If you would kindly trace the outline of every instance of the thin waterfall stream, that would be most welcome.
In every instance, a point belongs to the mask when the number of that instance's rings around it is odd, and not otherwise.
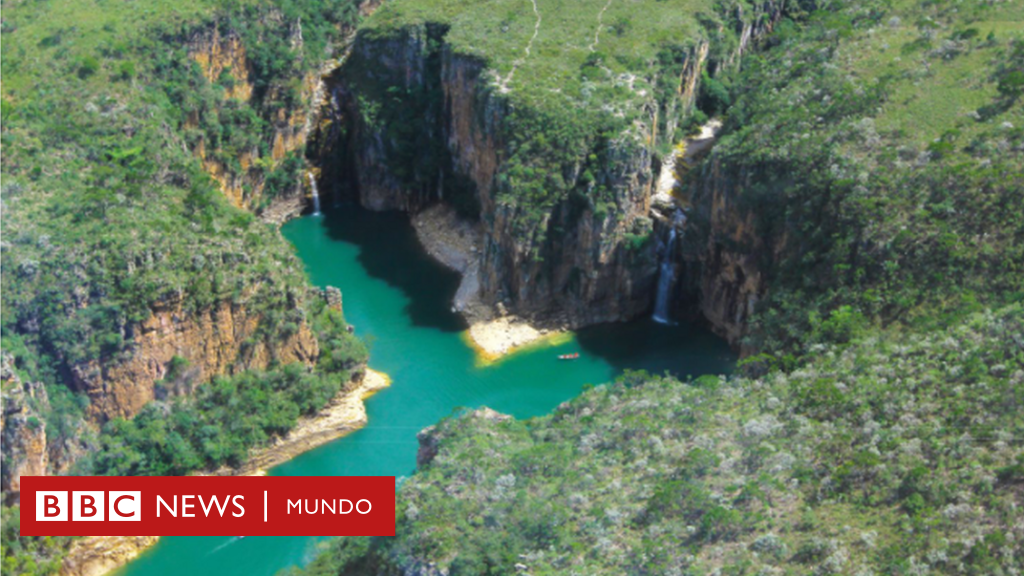
[[[682,229],[686,219],[685,215],[681,209],[676,209],[670,227],[668,239],[665,244],[659,269],[659,275],[654,310],[652,318],[656,322],[667,325],[672,323],[669,316],[669,302],[675,281],[675,265],[673,261],[677,237],[682,234]]]
[[[313,205],[313,215],[317,216],[321,215],[320,199],[318,190],[318,186],[315,175],[311,172],[308,172],[308,178],[311,189],[311,193]]]

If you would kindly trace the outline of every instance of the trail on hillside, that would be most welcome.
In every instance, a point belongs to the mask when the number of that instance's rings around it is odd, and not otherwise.
[[[517,69],[530,55],[533,44],[538,35],[542,19],[538,9],[536,0],[531,0],[532,7],[536,17],[534,32],[524,49],[524,54],[523,58],[517,59],[514,63],[509,73],[504,79],[499,82],[500,92],[507,93],[509,90],[508,86],[512,79]]]
[[[599,42],[599,38],[600,32],[603,26],[602,22],[603,16],[605,12],[610,6],[613,0],[609,0],[605,5],[600,11],[598,15],[598,23],[594,38],[594,42],[590,45],[589,49],[592,53],[596,48]]]

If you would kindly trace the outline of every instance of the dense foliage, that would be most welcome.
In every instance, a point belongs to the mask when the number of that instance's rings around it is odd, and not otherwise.
[[[769,40],[769,48],[744,58],[742,71],[733,80],[725,134],[702,171],[690,172],[695,181],[733,197],[741,214],[750,214],[755,231],[746,245],[720,247],[758,256],[769,288],[753,326],[750,347],[763,351],[801,354],[818,340],[841,341],[866,324],[906,323],[923,328],[945,325],[984,306],[994,307],[1024,299],[1024,107],[1013,87],[1015,75],[1024,65],[1023,10],[1004,3],[884,2],[830,2],[828,10],[792,15]]]
[[[261,2],[222,8],[215,2],[157,4],[128,18],[114,6],[82,0],[56,14],[45,4],[20,5],[5,11],[3,35],[3,207],[5,224],[2,325],[5,348],[17,349],[16,368],[47,384],[61,381],[60,371],[87,361],[113,362],[131,350],[132,328],[149,315],[153,303],[180,299],[188,313],[204,310],[221,301],[245,302],[252,313],[284,309],[304,291],[305,278],[286,241],[246,212],[232,207],[190,151],[201,142],[209,157],[238,170],[241,154],[256,149],[253,170],[265,171],[270,195],[298,184],[302,157],[288,156],[278,163],[268,158],[270,117],[283,106],[296,104],[290,92],[326,53],[331,38],[355,18],[352,2],[286,2],[283,7]],[[251,41],[253,97],[246,102],[225,96],[230,74],[209,83],[189,53],[189,41],[218,27]],[[278,314],[266,314],[262,333],[270,339],[283,328]],[[295,34],[285,23],[303,21],[298,48],[288,42]]]
[[[315,575],[397,573],[417,567],[449,574],[754,574],[1015,574],[1024,567],[1024,526],[1020,522],[1024,424],[1018,413],[1024,401],[1024,308],[1018,305],[995,312],[977,313],[955,327],[926,334],[893,334],[860,338],[849,346],[817,346],[813,361],[791,373],[775,372],[759,379],[704,377],[688,383],[636,372],[565,403],[551,415],[523,422],[476,411],[445,420],[430,434],[440,443],[436,456],[403,484],[399,494],[397,538],[336,540],[304,573]]]
[[[427,443],[438,454],[403,484],[399,497],[398,538],[344,539],[330,543],[304,574],[435,572],[451,574],[1017,574],[1024,568],[1020,516],[1024,461],[1020,407],[1024,401],[1024,269],[1024,109],[1020,102],[1024,63],[1023,13],[1008,2],[837,1],[793,2],[762,50],[745,55],[742,67],[704,77],[699,102],[703,112],[726,114],[726,132],[702,170],[690,171],[695,190],[722,192],[753,228],[749,245],[718,238],[715,248],[757,256],[769,290],[755,315],[748,346],[767,353],[747,359],[744,378],[703,377],[688,383],[637,373],[567,403],[550,416],[519,423],[484,411],[465,414],[439,423]],[[696,210],[687,233],[696,251],[705,251],[710,216]]]
[[[289,244],[272,228],[227,200],[196,154],[221,165],[228,177],[247,172],[250,182],[264,182],[265,200],[297,187],[304,162],[300,153],[273,159],[269,139],[280,111],[298,106],[302,82],[334,49],[339,38],[357,17],[354,1],[154,0],[127,10],[122,3],[93,0],[69,0],[60,2],[4,3],[2,35],[2,221],[2,346],[21,379],[45,383],[49,401],[31,407],[45,423],[51,466],[63,465],[84,451],[99,450],[80,464],[80,471],[100,473],[178,473],[242,461],[248,449],[290,429],[298,416],[317,411],[366,359],[366,347],[348,332],[342,316],[308,295],[307,279]],[[215,378],[213,383],[190,382],[185,360],[172,361],[167,380],[156,385],[159,400],[131,421],[115,421],[99,432],[83,419],[89,399],[68,389],[75,366],[113,366],[135,354],[138,327],[156,305],[180,305],[182,315],[195,315],[225,303],[241,306],[260,322],[253,339],[272,347],[307,321],[319,339],[322,354],[315,368],[271,365],[266,371]],[[68,540],[19,537],[16,507],[3,509],[2,553],[3,573],[40,574],[56,572]],[[193,51],[212,32],[241,38],[247,46],[252,97],[237,99],[239,70],[208,80]],[[199,391],[194,399],[166,400],[171,379]]]
[[[13,574],[29,576],[40,576],[59,573],[63,557],[73,541],[73,537],[23,537],[19,535],[20,521],[18,506],[10,507],[4,506],[0,512],[0,569],[6,574]]]
[[[341,312],[320,304],[321,311],[314,321],[322,347],[316,371],[296,363],[264,371],[248,371],[234,376],[216,376],[208,383],[197,387],[191,396],[150,403],[130,420],[116,419],[106,424],[99,436],[99,448],[76,464],[76,472],[85,475],[143,475],[154,476],[183,475],[196,470],[213,470],[222,466],[239,467],[245,463],[251,449],[285,434],[294,427],[299,417],[315,414],[351,380],[350,370],[362,368],[367,359],[367,348],[358,338],[348,333]],[[187,362],[180,361],[164,380],[187,379]]]

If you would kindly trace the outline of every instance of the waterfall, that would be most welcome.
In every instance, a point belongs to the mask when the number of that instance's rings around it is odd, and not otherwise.
[[[308,177],[311,188],[311,192],[313,204],[313,215],[316,216],[321,214],[320,205],[320,201],[317,182],[315,176],[312,172],[308,172]]]
[[[675,278],[675,272],[673,260],[678,231],[685,222],[685,214],[677,208],[670,228],[668,240],[664,246],[664,250],[659,268],[659,274],[653,318],[656,322],[664,324],[671,324],[669,317],[669,302]]]

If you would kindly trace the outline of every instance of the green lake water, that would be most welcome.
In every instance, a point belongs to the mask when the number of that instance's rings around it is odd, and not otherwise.
[[[607,382],[628,367],[661,373],[667,370],[681,376],[729,372],[736,361],[725,342],[706,331],[686,324],[668,326],[645,320],[587,328],[561,344],[519,352],[491,365],[480,365],[464,338],[465,323],[449,309],[460,278],[427,256],[419,245],[406,215],[398,213],[374,213],[347,205],[321,216],[308,216],[288,222],[281,231],[295,246],[315,286],[335,285],[342,290],[345,317],[371,344],[370,366],[391,376],[392,385],[366,401],[369,424],[363,429],[300,456],[271,470],[270,475],[409,475],[415,470],[416,433],[461,407],[487,406],[520,418],[544,414],[580,392],[583,385]],[[320,538],[286,537],[166,537],[118,574],[145,575],[271,575],[288,566],[305,564],[315,556]],[[578,361],[557,361],[557,354],[580,352]]]

